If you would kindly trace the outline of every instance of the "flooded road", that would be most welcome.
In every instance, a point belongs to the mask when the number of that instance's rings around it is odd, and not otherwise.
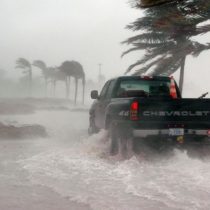
[[[23,124],[39,124],[45,127],[49,136],[47,138],[2,140],[0,142],[0,209],[7,210],[17,210],[38,209],[45,210],[49,209],[70,210],[81,210],[85,209],[100,210],[158,210],[156,209],[166,210],[170,209],[177,210],[205,210],[209,209],[210,203],[210,161],[205,161],[189,158],[185,152],[175,151],[175,155],[169,159],[155,160],[151,162],[137,160],[136,156],[128,160],[119,160],[115,157],[112,158],[107,155],[108,147],[108,143],[105,137],[105,131],[91,137],[87,137],[88,113],[80,111],[74,112],[67,110],[52,110],[48,111],[40,110],[35,113],[27,115],[10,115],[1,116],[2,122],[11,123],[17,122]]]

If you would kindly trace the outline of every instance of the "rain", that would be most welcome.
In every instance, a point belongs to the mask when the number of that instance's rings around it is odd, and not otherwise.
[[[82,1],[64,0],[21,0],[17,1],[7,0],[0,0],[0,23],[1,27],[0,46],[0,166],[0,209],[5,210],[125,210],[209,210],[210,182],[210,159],[192,155],[185,150],[174,148],[171,153],[163,155],[150,151],[146,154],[136,154],[130,150],[128,157],[124,158],[120,154],[110,155],[110,138],[109,133],[105,128],[92,135],[88,135],[89,119],[89,111],[93,101],[90,95],[92,90],[101,90],[107,80],[125,75],[160,75],[173,76],[181,89],[183,98],[197,98],[210,91],[209,76],[209,16],[210,1],[191,1],[183,0],[175,10],[171,8],[180,1],[158,1],[153,5],[153,1],[101,0]],[[194,7],[193,2],[202,8],[196,16],[194,11],[189,11],[189,7]],[[161,21],[156,20],[159,13]],[[174,23],[177,27],[173,28]]]

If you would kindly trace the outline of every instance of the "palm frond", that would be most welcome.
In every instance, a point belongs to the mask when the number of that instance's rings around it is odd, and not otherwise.
[[[30,63],[27,59],[23,58],[19,58],[16,62],[16,68],[31,68],[31,64]]]
[[[162,33],[150,32],[152,33],[145,33],[129,38],[123,42],[121,43],[125,44],[129,44],[135,42],[141,42],[152,43],[150,44],[155,43],[163,43],[167,41],[169,41],[170,37],[166,34]]]
[[[146,73],[152,66],[157,65],[160,61],[164,60],[164,59],[166,55],[165,55],[163,56],[162,56],[158,58],[150,63],[139,69],[137,69],[133,75],[140,75]]]
[[[139,50],[144,50],[148,49],[152,50],[150,49],[161,47],[162,44],[158,43],[159,44],[153,44],[139,43],[134,43],[132,44],[136,47],[131,48],[123,53],[121,57],[122,57],[131,52]]]
[[[121,57],[123,57],[129,53],[134,51],[141,50],[137,47],[133,47],[135,48],[131,48],[126,51],[122,53]]]
[[[131,5],[140,8],[145,7],[144,12],[144,16],[139,18],[135,21],[127,26],[127,28],[133,31],[139,31],[139,34],[129,38],[122,43],[127,44],[131,47],[123,53],[123,56],[134,51],[145,50],[145,56],[137,60],[134,64],[130,65],[126,71],[126,74],[135,68],[138,68],[134,74],[137,75],[148,72],[154,66],[153,73],[156,74],[161,74],[165,72],[167,74],[172,74],[180,68],[182,59],[187,57],[189,55],[198,56],[200,53],[210,49],[210,43],[204,44],[194,41],[191,38],[195,36],[210,32],[210,24],[204,22],[210,19],[210,0],[133,0]],[[198,25],[202,23],[202,26]]]
[[[209,43],[207,44],[201,44],[197,42],[194,41],[192,44],[193,48],[192,46],[192,53],[191,54],[195,57],[197,57],[203,52],[210,49],[210,44]]]
[[[206,33],[210,31],[210,24],[206,25],[200,27],[197,27],[195,33],[193,34],[194,36],[197,35],[201,35]]]
[[[181,58],[179,57],[171,56],[169,57],[168,57],[162,60],[158,63],[157,64],[154,70],[153,71],[153,75],[159,75],[163,74],[170,75],[180,68],[181,64]]]
[[[166,4],[176,3],[178,1],[176,0],[137,0],[135,1],[136,3],[136,7],[145,8],[149,8],[157,6],[160,6]],[[182,0],[178,0],[180,1]]]
[[[44,61],[40,60],[35,60],[32,65],[37,67],[43,70],[47,69],[47,66]]]
[[[128,67],[125,73],[126,74],[130,72],[131,70],[137,66],[144,64],[145,64],[150,61],[154,59],[161,54],[149,53],[147,54],[145,54],[144,57]]]

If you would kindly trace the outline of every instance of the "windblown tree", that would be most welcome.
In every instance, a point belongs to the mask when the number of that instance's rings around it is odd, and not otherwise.
[[[29,94],[31,97],[32,87],[32,68],[30,62],[24,58],[19,58],[16,62],[16,68],[18,68],[23,69],[23,73],[25,74],[28,79],[28,88]]]
[[[50,67],[48,68],[49,72],[49,76],[51,79],[51,81],[53,85],[53,94],[55,97],[56,93],[56,86],[58,81],[61,81],[65,83],[66,85],[66,97],[67,95],[68,90],[67,87],[67,77],[65,73],[61,71],[60,70],[58,67]]]
[[[33,63],[33,65],[41,69],[45,80],[45,91],[47,96],[47,89],[48,83],[51,83],[53,87],[53,94],[55,97],[56,90],[56,86],[58,81],[60,81],[65,82],[66,86],[66,95],[68,95],[67,78],[66,74],[65,73],[60,71],[59,68],[55,67],[47,67],[47,66],[44,61],[40,60],[35,60]]]
[[[67,61],[63,62],[59,68],[61,72],[63,72],[66,76],[66,86],[67,92],[66,97],[69,98],[70,94],[71,76],[72,77],[74,77],[76,69],[75,71],[75,67],[71,61]]]
[[[62,63],[62,64],[59,68],[60,70],[66,74],[68,78],[68,82],[67,83],[68,87],[70,87],[70,79],[72,76],[75,80],[75,95],[74,99],[75,105],[77,102],[78,86],[78,82],[81,78],[82,82],[83,92],[82,97],[83,105],[84,103],[85,84],[85,74],[82,66],[79,62],[75,61],[66,61]],[[68,91],[68,95],[70,91],[70,89],[69,88]]]
[[[124,52],[124,55],[134,51],[145,50],[145,55],[135,63],[130,66],[127,70],[126,73],[130,72],[131,70],[135,70],[134,75],[144,74],[149,72],[153,75],[162,75],[160,74],[171,75],[180,68],[180,80],[179,84],[181,92],[183,88],[185,62],[188,55],[198,56],[202,51],[210,49],[210,43],[204,44],[200,43],[192,39],[194,36],[201,35],[210,31],[210,25],[206,22],[210,17],[210,0],[185,0],[157,1],[153,0],[143,1],[136,0],[132,2],[136,8],[140,8],[145,7],[145,15],[128,26],[128,28],[134,31],[140,31],[141,33],[128,39],[124,42],[132,46],[128,51]]]
[[[76,70],[74,76],[76,85],[74,86],[76,87],[75,94],[75,105],[77,101],[78,85],[78,81],[81,80],[82,82],[82,102],[84,105],[85,84],[86,84],[85,73],[81,64],[75,61],[71,61],[74,63],[75,69]]]
[[[35,60],[32,65],[40,69],[41,69],[45,82],[45,94],[47,97],[47,90],[48,80],[50,76],[49,69],[48,70],[47,66],[44,61],[40,60]]]

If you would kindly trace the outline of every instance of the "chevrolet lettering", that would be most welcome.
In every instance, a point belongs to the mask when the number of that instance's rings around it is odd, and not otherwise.
[[[160,112],[156,111],[146,111],[142,113],[144,114],[142,115],[147,116],[208,116],[210,113],[210,111],[193,111],[195,112],[191,111],[158,111]]]

